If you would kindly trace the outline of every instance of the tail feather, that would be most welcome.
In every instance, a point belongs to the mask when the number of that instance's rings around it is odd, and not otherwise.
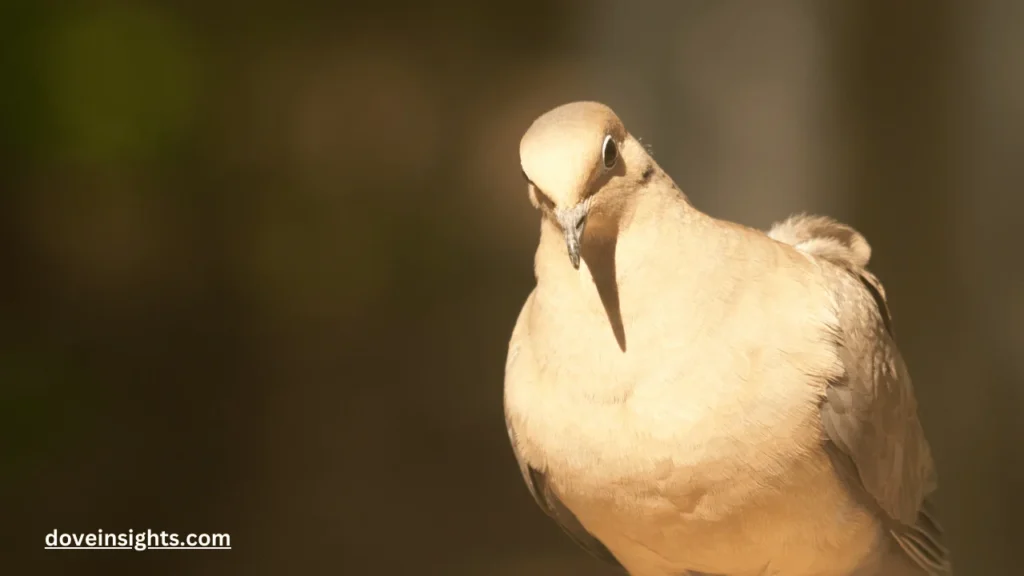
[[[917,525],[892,531],[893,537],[902,549],[913,561],[926,570],[929,576],[952,576],[952,564],[949,551],[942,543],[942,530],[927,499],[919,514]]]

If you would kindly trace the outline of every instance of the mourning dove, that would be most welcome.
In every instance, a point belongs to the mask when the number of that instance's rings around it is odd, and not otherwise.
[[[521,311],[510,342],[505,379],[505,413],[510,439],[527,485],[540,506],[581,546],[635,576],[745,575],[951,575],[951,563],[926,499],[936,486],[933,460],[919,420],[910,377],[896,346],[882,285],[865,268],[871,252],[867,241],[854,229],[824,217],[795,216],[765,233],[700,213],[607,106],[589,101],[560,106],[538,117],[521,140],[519,155],[531,202],[543,215],[535,265],[537,284]]]

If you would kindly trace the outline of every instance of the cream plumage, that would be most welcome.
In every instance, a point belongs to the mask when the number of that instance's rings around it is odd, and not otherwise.
[[[710,217],[696,210],[609,108],[595,102],[564,104],[538,118],[521,139],[520,154],[532,204],[543,214],[535,265],[537,285],[523,307],[511,339],[505,377],[505,411],[510,437],[526,483],[539,503],[581,546],[637,576],[724,575],[935,575],[952,573],[939,530],[927,510],[926,498],[936,485],[930,451],[918,419],[912,385],[894,340],[881,284],[865,270],[871,248],[857,231],[826,218],[798,216],[776,226],[768,234]]]

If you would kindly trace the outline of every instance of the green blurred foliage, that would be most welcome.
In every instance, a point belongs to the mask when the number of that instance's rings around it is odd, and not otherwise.
[[[48,352],[23,345],[0,350],[0,450],[1,458],[0,477],[6,482],[17,481],[27,476],[38,475],[59,452],[76,447],[79,431],[87,429],[94,424],[98,402],[97,394],[102,394],[102,389],[90,388],[85,370],[68,364],[61,352],[53,351]]]
[[[0,6],[0,76],[3,80],[0,92],[0,145],[8,159],[22,160],[40,152],[49,122],[49,117],[44,102],[46,94],[40,62],[41,32],[52,13],[38,2],[2,2]]]
[[[61,150],[70,160],[91,164],[131,164],[163,153],[185,135],[192,121],[201,71],[192,40],[171,13],[160,11],[145,3],[129,3],[67,14],[48,29],[43,40],[46,92],[57,132],[56,140]]]

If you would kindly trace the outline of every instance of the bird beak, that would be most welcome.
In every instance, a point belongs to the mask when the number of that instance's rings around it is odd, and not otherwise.
[[[582,202],[571,209],[561,210],[557,212],[557,218],[564,232],[568,255],[571,263],[575,269],[579,270],[580,258],[580,245],[586,224],[587,208]]]

